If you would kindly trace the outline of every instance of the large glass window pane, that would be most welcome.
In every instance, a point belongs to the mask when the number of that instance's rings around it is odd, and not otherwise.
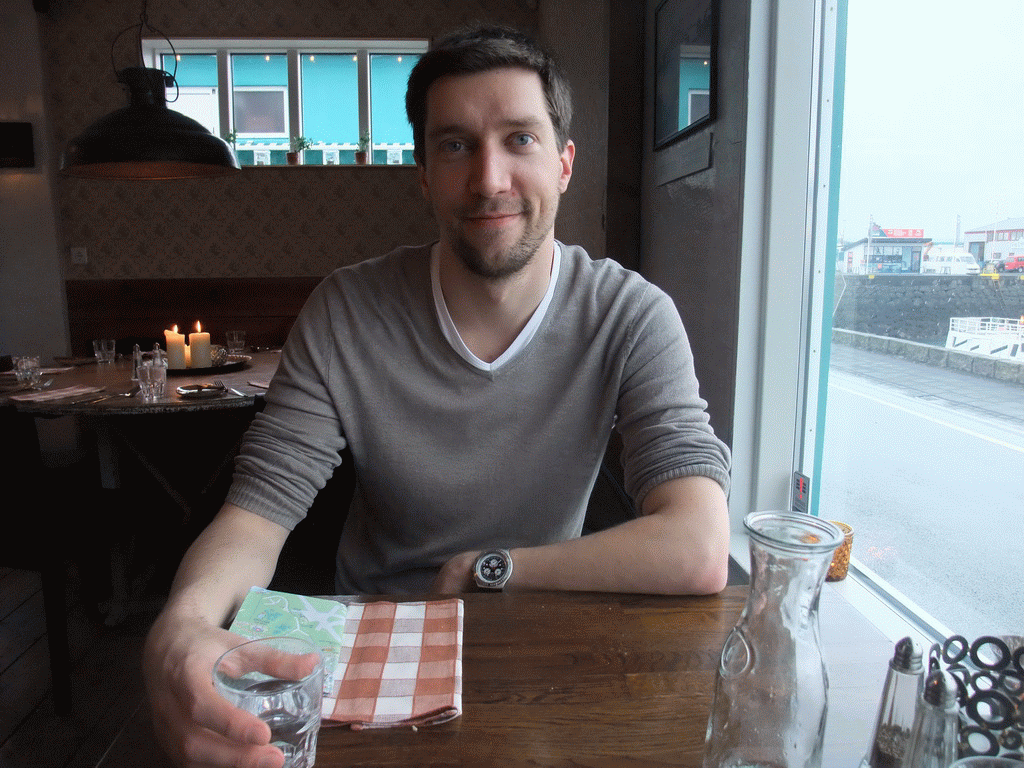
[[[371,116],[375,163],[412,163],[413,138],[411,126],[406,118],[405,105],[405,95],[408,77],[420,56],[412,54],[375,54],[370,56],[371,100]]]
[[[183,54],[176,56],[166,54],[161,57],[162,69],[174,75],[178,87],[168,87],[166,95],[169,107],[197,121],[215,135],[221,135],[218,96],[218,81],[216,54]]]
[[[233,141],[236,154],[243,165],[284,163],[293,129],[314,143],[304,151],[301,162],[308,164],[354,163],[362,132],[368,131],[373,142],[373,163],[414,163],[412,134],[405,117],[404,97],[407,78],[420,54],[399,52],[426,50],[426,41],[316,40],[277,42],[270,40],[223,40],[216,43],[217,51],[189,49],[190,40],[173,41],[176,56],[165,47],[166,40],[143,40],[143,50],[146,60],[177,74],[178,88],[167,93],[173,107],[197,120],[213,132]],[[227,56],[228,72],[226,77],[219,65],[222,54]],[[366,62],[369,77],[360,81],[360,67]],[[292,78],[292,57],[297,57],[297,78]],[[230,113],[230,125],[221,125],[221,114]],[[299,115],[290,114],[295,104]]]
[[[216,87],[218,83],[217,58],[216,54],[182,54],[175,56],[168,54],[162,55],[162,65],[165,72],[172,73],[180,86],[191,87]]]
[[[302,111],[303,135],[330,148],[334,145],[350,144],[350,149],[359,143],[359,116],[358,73],[356,55],[352,53],[336,54],[305,54],[300,55],[302,86]]]
[[[848,522],[855,528],[854,553],[868,578],[890,586],[944,628],[973,638],[985,634],[1019,634],[1024,623],[1024,595],[1019,584],[1024,516],[1024,334],[1024,282],[986,262],[1001,233],[1024,254],[1019,232],[1024,220],[1024,154],[1019,125],[1003,108],[1020,89],[1019,31],[1024,23],[1024,8],[1018,0],[989,0],[956,14],[938,13],[928,0],[849,0],[843,102],[841,164],[834,293],[824,310],[833,327],[828,363],[824,437],[820,458],[818,515]],[[982,48],[966,48],[956,41],[984,41]]]
[[[231,56],[232,76],[232,106],[235,131],[240,139],[244,139],[246,145],[271,144],[277,146],[288,141],[287,58],[285,54],[235,54]]]

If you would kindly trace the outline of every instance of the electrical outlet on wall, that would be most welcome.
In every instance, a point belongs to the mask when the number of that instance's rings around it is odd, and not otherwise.
[[[71,261],[72,263],[78,265],[83,265],[88,263],[87,247],[73,247],[70,249]]]

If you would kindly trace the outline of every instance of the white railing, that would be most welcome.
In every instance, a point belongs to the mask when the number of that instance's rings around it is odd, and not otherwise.
[[[252,142],[240,139],[236,144],[236,149],[244,150],[265,149],[290,151],[290,144],[286,139],[279,142]],[[308,148],[314,150],[344,150],[353,151],[358,149],[358,145],[353,143],[322,143],[316,142]],[[374,143],[371,147],[375,150],[387,150],[391,149],[412,150],[413,144],[394,144]]]
[[[236,152],[245,150],[254,152],[285,151],[290,151],[290,143],[285,140],[278,142],[260,142],[240,140],[235,145]],[[401,164],[402,151],[414,149],[413,144],[395,144],[373,143],[372,150],[382,150],[388,153],[388,164]],[[337,151],[358,151],[358,145],[354,143],[323,143],[317,142],[310,146],[308,150],[323,151],[326,159],[329,153]],[[338,162],[336,157],[333,162]]]
[[[1017,319],[988,317],[960,317],[950,319],[949,331],[953,333],[969,334],[975,336],[1015,336],[1019,339],[1024,339],[1024,317]]]

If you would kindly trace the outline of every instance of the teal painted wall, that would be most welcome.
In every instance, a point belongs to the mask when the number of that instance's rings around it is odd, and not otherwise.
[[[311,58],[308,54],[300,56],[302,79],[302,101],[303,135],[317,142],[334,143],[357,143],[359,138],[358,121],[357,63],[353,54],[318,54]]]
[[[371,56],[370,72],[371,78],[371,117],[374,143],[401,144],[412,144],[413,140],[412,129],[406,118],[404,101],[408,77],[419,58],[419,55],[407,55],[378,54]]]
[[[710,67],[701,59],[684,57],[680,59],[679,80],[679,108],[678,121],[679,129],[684,128],[701,117],[706,116],[707,112],[703,109],[700,114],[694,115],[689,114],[689,95],[691,91],[697,91],[708,92],[710,85]]]

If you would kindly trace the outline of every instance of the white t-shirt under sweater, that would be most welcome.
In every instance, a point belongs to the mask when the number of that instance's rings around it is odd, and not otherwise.
[[[228,501],[291,529],[303,516],[340,461],[339,452],[349,446],[358,483],[339,546],[336,578],[340,594],[422,592],[429,588],[438,568],[457,552],[494,547],[512,548],[561,541],[580,535],[590,493],[613,427],[622,434],[625,485],[639,508],[650,489],[673,477],[709,476],[728,490],[729,450],[712,432],[698,388],[688,341],[675,306],[664,292],[611,260],[592,261],[582,248],[562,245],[555,250],[560,261],[545,299],[521,338],[491,366],[471,359],[457,338],[447,338],[432,287],[430,246],[400,248],[386,256],[336,270],[314,290],[292,329],[263,409],[245,437]]]

